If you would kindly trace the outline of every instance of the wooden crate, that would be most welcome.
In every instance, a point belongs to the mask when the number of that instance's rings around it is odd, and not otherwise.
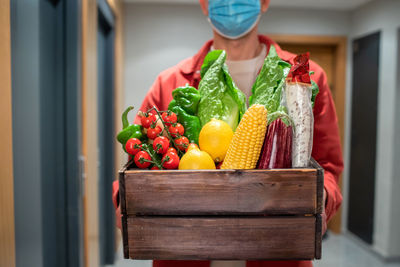
[[[138,259],[183,260],[303,260],[321,259],[321,248],[323,177],[323,169],[312,159],[310,168],[298,169],[251,170],[164,170],[160,171],[123,168],[120,172],[120,196],[124,253],[125,258]]]

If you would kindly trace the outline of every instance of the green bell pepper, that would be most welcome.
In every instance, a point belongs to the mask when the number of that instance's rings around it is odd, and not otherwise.
[[[200,120],[196,115],[198,107],[200,100],[200,94],[197,89],[186,84],[185,86],[176,88],[172,93],[173,99],[169,104],[168,109],[176,113],[178,118],[178,122],[182,124],[185,129],[185,135],[191,143],[195,143],[198,144],[198,139],[201,128]]]
[[[201,124],[199,119],[197,116],[188,114],[183,108],[171,102],[168,109],[177,114],[178,120],[183,126],[185,129],[185,133],[184,135],[189,139],[190,143],[194,143],[198,144],[199,133],[200,133],[201,128]]]
[[[141,125],[133,124],[129,124],[129,122],[127,117],[128,113],[134,108],[130,106],[123,112],[122,117],[123,130],[118,133],[117,138],[118,142],[120,142],[125,150],[125,145],[127,141],[131,138],[143,139],[144,137],[143,130]]]
[[[197,112],[198,105],[200,100],[200,94],[198,90],[196,88],[186,85],[187,86],[175,88],[172,93],[173,101],[172,99],[173,105],[172,103],[173,106],[177,105],[179,106],[190,115],[195,115]]]

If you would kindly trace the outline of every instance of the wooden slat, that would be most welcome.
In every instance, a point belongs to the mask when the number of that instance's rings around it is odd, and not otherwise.
[[[122,234],[123,248],[124,258],[128,258],[129,253],[128,236],[127,225],[126,204],[125,195],[126,197],[125,188],[125,175],[124,175],[127,169],[127,166],[124,166],[119,172],[119,198],[121,210],[121,218]]]
[[[316,221],[315,228],[316,226],[315,235],[315,259],[321,259],[322,247],[322,218],[321,214],[317,214],[316,217]]]
[[[127,214],[126,209],[126,202],[125,195],[126,197],[125,187],[126,189],[125,182],[125,173],[127,170],[127,166],[124,166],[119,172],[119,201],[121,208],[121,214]]]
[[[127,215],[123,215],[121,216],[122,224],[122,232],[123,244],[123,248],[124,258],[129,258],[129,252],[128,235],[128,230]]]
[[[171,217],[134,217],[128,217],[129,257],[136,259],[153,259],[170,260],[174,259],[185,260],[236,260],[305,259],[313,259],[315,255],[315,217],[255,217],[235,218],[213,217],[208,218],[200,217],[185,218]]]
[[[0,266],[4,266],[11,267],[15,266],[15,250],[14,204],[13,171],[12,130],[12,97],[11,74],[11,49],[10,26],[10,1],[0,1],[0,80],[0,123],[1,127],[0,134],[1,139],[0,146],[0,152],[1,156],[0,165]]]
[[[317,184],[317,171],[313,169],[288,169],[286,170],[217,170],[213,171],[207,170],[185,171],[147,171],[133,170],[125,172],[126,214],[131,215],[135,214],[158,215],[194,215],[227,214],[231,215],[256,214],[314,214],[321,208],[317,206],[316,192]]]
[[[311,159],[311,166],[317,170],[317,208],[316,212],[317,214],[321,214],[323,212],[323,208],[322,208],[325,203],[323,203],[323,199],[324,183],[324,169],[313,159]]]

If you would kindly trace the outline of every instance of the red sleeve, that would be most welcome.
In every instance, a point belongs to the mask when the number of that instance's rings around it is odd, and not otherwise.
[[[316,98],[314,110],[314,137],[312,155],[315,160],[322,166],[325,172],[324,179],[324,187],[326,191],[326,202],[325,210],[327,222],[329,221],[338,209],[342,201],[342,197],[338,183],[339,176],[343,169],[343,162],[337,118],[334,104],[327,80],[326,74],[321,70],[316,73],[314,78],[319,86],[320,91]]]
[[[112,197],[113,204],[116,211],[116,225],[120,230],[121,228],[121,209],[119,203],[119,181],[117,180],[113,182]]]

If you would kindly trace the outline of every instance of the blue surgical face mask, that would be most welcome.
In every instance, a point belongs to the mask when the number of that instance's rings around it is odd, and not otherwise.
[[[208,19],[214,29],[221,35],[230,39],[236,39],[245,35],[253,29],[259,20],[261,12],[260,0],[209,0],[208,5],[209,16]]]

